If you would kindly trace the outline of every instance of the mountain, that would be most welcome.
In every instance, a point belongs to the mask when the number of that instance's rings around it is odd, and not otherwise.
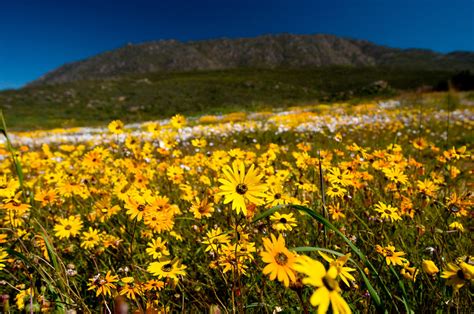
[[[184,72],[198,70],[221,70],[237,68],[261,68],[265,69],[322,67],[335,65],[396,67],[414,69],[450,71],[474,70],[474,52],[455,52],[444,54],[422,49],[400,49],[380,46],[367,41],[351,39],[322,34],[306,35],[279,34],[258,36],[254,38],[222,39],[182,42],[175,40],[163,40],[133,45],[129,44],[123,47],[94,56],[84,60],[63,65],[29,84],[31,86],[72,82],[76,81],[114,78],[126,74],[143,74],[155,72]]]
[[[264,110],[317,102],[349,101],[354,102],[391,97],[405,91],[446,90],[450,87],[460,90],[474,90],[474,75],[466,70],[474,71],[474,52],[456,52],[445,54],[419,49],[398,49],[376,45],[367,41],[342,38],[330,35],[299,35],[281,34],[239,39],[221,39],[185,42],[170,40],[131,45],[97,55],[84,60],[67,64],[49,73],[21,89],[0,91],[0,109],[4,113],[8,126],[16,130],[24,130],[78,126],[103,125],[114,119],[120,119],[128,123],[169,117],[177,113],[189,115],[206,114],[218,114],[243,110]]]

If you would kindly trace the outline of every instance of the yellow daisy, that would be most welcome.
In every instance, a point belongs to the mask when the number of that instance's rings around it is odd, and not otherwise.
[[[187,272],[183,271],[187,268],[185,265],[179,265],[179,261],[164,260],[160,262],[153,262],[148,266],[147,271],[158,277],[159,279],[164,278],[168,278],[177,280],[180,278],[177,276],[185,276]]]
[[[315,292],[312,295],[310,299],[311,304],[318,307],[318,314],[326,313],[331,305],[333,313],[337,313],[342,314],[351,313],[349,306],[340,294],[341,290],[336,279],[338,272],[335,266],[330,266],[327,271],[322,263],[312,259],[307,256],[299,256],[295,265],[295,270],[307,276],[302,280],[303,284],[307,284],[317,288]]]
[[[153,239],[152,242],[148,242],[148,248],[146,248],[146,250],[147,254],[151,256],[155,259],[159,258],[164,255],[168,255],[170,254],[166,246],[167,242],[166,240],[162,241],[161,237],[156,238],[158,239]]]
[[[453,287],[456,292],[468,282],[474,283],[474,266],[464,262],[460,262],[457,266],[455,263],[448,263],[446,269],[441,273],[441,278],[447,279],[446,285],[454,286]]]
[[[242,212],[247,215],[246,203],[251,203],[256,205],[260,205],[264,203],[264,199],[266,196],[265,192],[267,188],[265,184],[259,183],[264,175],[259,175],[257,170],[255,170],[253,164],[245,173],[245,164],[241,161],[234,161],[231,167],[227,165],[223,169],[224,178],[219,179],[220,184],[221,183],[219,195],[224,195],[224,204],[232,203],[232,209],[236,210],[238,213]]]
[[[279,212],[275,212],[270,218],[272,222],[272,228],[278,231],[290,231],[295,227],[297,226],[296,219],[294,218],[292,213],[288,214],[280,214]]]
[[[263,270],[263,274],[270,275],[270,280],[274,280],[278,277],[278,281],[283,282],[287,288],[291,282],[295,282],[296,278],[294,270],[294,266],[297,256],[286,248],[284,238],[280,234],[277,240],[273,233],[270,238],[272,239],[266,238],[263,239],[265,250],[259,254],[261,255],[263,262],[268,263]]]
[[[110,271],[109,270],[105,276],[105,277],[100,274],[91,279],[90,280],[89,286],[88,290],[95,290],[96,288],[96,296],[102,295],[107,296],[107,295],[111,296],[111,289],[116,289],[116,285],[113,283],[117,282],[117,280],[118,276],[114,275],[111,275]]]
[[[100,230],[89,227],[88,231],[83,232],[82,237],[81,247],[86,249],[90,249],[97,245],[98,244],[100,240],[99,235],[99,231]]]
[[[385,247],[381,247],[380,245],[376,245],[376,251],[384,257],[385,257],[387,265],[398,265],[403,266],[406,260],[407,259],[400,257],[405,255],[405,253],[403,252],[398,252],[394,251],[396,250],[394,246],[390,245],[389,245]]]
[[[55,235],[61,239],[68,238],[71,236],[76,236],[79,232],[82,227],[82,222],[80,217],[74,216],[72,216],[68,218],[59,218],[59,223],[54,226]]]

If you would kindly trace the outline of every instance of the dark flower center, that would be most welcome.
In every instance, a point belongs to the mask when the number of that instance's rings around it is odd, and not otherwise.
[[[279,222],[284,224],[287,223],[287,219],[285,218],[280,218]]]
[[[466,279],[465,278],[465,276],[462,270],[461,269],[456,272],[457,277],[461,279],[462,280]]]
[[[144,211],[145,209],[145,205],[141,204],[137,207],[138,212],[139,211]]]
[[[72,228],[72,226],[70,225],[66,225],[65,228],[65,230],[71,230]]]
[[[453,205],[449,207],[449,210],[454,213],[458,212],[460,209],[454,205]]]
[[[166,272],[170,272],[172,270],[172,266],[169,262],[168,264],[163,265],[161,268],[162,271]]]
[[[287,264],[288,260],[288,258],[284,253],[280,252],[275,256],[275,260],[278,265],[283,266]]]
[[[275,199],[280,199],[281,198],[281,194],[280,193],[276,193],[274,196]]]
[[[236,188],[236,192],[241,195],[244,195],[248,190],[248,189],[247,185],[243,184],[238,184]]]
[[[324,286],[330,291],[335,291],[338,286],[337,281],[335,279],[331,278],[326,275],[322,279]]]

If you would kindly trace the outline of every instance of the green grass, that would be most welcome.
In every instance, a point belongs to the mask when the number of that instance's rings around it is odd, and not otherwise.
[[[208,113],[224,113],[241,110],[256,110],[264,108],[271,108],[317,101],[363,100],[375,97],[389,97],[401,90],[411,90],[424,85],[434,85],[450,76],[451,72],[367,67],[361,68],[339,66],[334,67],[311,69],[242,69],[211,71],[200,71],[181,73],[161,73],[123,76],[114,80],[86,81],[55,85],[34,87],[0,92],[0,107],[4,112],[10,127],[15,130],[78,126],[103,124],[113,119],[121,119],[125,122],[134,122],[169,117],[177,113],[189,115]],[[390,88],[379,90],[375,89],[370,85],[377,80],[386,80],[389,84]]]

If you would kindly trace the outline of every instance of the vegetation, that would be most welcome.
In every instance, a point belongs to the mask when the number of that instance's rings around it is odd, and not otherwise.
[[[312,105],[287,108],[286,112],[261,111],[252,113],[236,112],[218,116],[209,114],[192,120],[177,114],[172,119],[126,127],[117,119],[96,134],[89,129],[67,129],[14,133],[15,143],[6,141],[0,152],[3,159],[0,169],[0,281],[2,285],[2,312],[40,311],[109,313],[117,309],[153,313],[188,312],[294,312],[346,313],[351,312],[469,312],[473,303],[474,261],[472,254],[472,135],[474,111],[455,94],[422,94],[416,98],[375,103]],[[162,81],[150,77],[151,84],[174,84],[173,78],[187,84],[209,84],[206,72],[187,75],[172,74]],[[215,84],[239,86],[257,72],[241,70],[240,75],[223,71]],[[270,99],[272,94],[254,78],[251,90]],[[251,87],[238,87],[227,92],[234,97]],[[275,71],[262,71],[259,77],[270,75]],[[137,87],[137,97],[148,91]],[[88,91],[100,93],[105,90],[99,87]]]
[[[261,110],[281,108],[296,104],[303,104],[316,101],[328,102],[348,100],[355,102],[368,99],[390,97],[402,90],[411,90],[425,86],[435,86],[441,81],[445,81],[451,76],[451,72],[437,71],[421,71],[413,69],[401,69],[378,67],[357,67],[339,66],[335,67],[300,69],[257,69],[253,68],[215,71],[199,71],[183,73],[160,73],[141,75],[130,75],[108,80],[85,81],[56,85],[47,85],[0,92],[0,106],[3,110],[11,128],[19,130],[41,129],[59,127],[86,126],[100,125],[114,119],[121,119],[127,123],[166,118],[178,113],[189,115],[227,113],[240,110]],[[374,83],[381,80],[381,86]]]

